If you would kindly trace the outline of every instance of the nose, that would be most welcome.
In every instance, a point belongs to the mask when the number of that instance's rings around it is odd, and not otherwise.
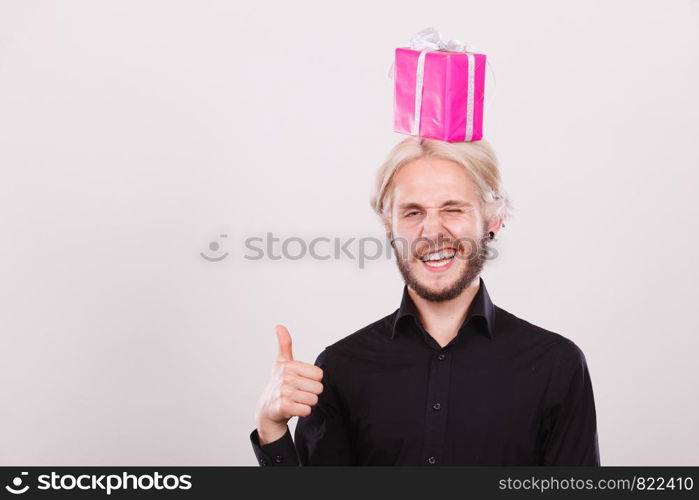
[[[421,235],[423,238],[431,240],[435,242],[444,237],[446,233],[439,210],[427,210],[422,222],[422,230]]]

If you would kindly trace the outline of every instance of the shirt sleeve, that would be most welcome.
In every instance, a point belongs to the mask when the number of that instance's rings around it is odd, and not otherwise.
[[[291,435],[289,428],[287,427],[286,432],[282,437],[274,441],[261,446],[259,442],[259,437],[257,429],[253,430],[250,436],[251,443],[258,462],[262,466],[282,465],[291,466],[299,465],[297,454]]]
[[[354,465],[354,458],[347,426],[346,412],[340,397],[332,369],[327,362],[327,348],[316,358],[315,365],[323,369],[323,391],[319,396],[318,403],[314,406],[309,416],[298,419],[293,441],[289,428],[281,438],[273,442],[260,446],[257,431],[253,431],[250,436],[253,449],[260,465],[266,466],[349,465]]]
[[[547,401],[543,427],[545,434],[542,465],[577,466],[600,466],[595,404],[590,375],[584,354],[576,344],[566,339],[558,356],[557,362],[552,374],[552,379]]]

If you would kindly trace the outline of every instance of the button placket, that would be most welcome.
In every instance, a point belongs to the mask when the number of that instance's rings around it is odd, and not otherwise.
[[[444,405],[449,399],[449,377],[451,365],[451,355],[447,355],[443,350],[431,355],[430,362],[430,367],[428,384],[426,426],[425,430],[424,463],[432,465],[440,463],[444,460],[447,416]]]

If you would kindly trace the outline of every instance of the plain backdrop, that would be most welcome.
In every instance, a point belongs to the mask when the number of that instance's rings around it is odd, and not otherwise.
[[[325,347],[398,308],[403,283],[392,259],[371,260],[362,268],[353,259],[246,259],[245,239],[273,233],[278,238],[382,238],[383,232],[367,201],[376,170],[392,146],[405,137],[392,131],[392,86],[388,74],[394,49],[424,27],[436,27],[445,37],[465,40],[489,57],[484,133],[500,158],[502,175],[516,210],[495,243],[500,257],[488,263],[483,276],[495,304],[533,323],[573,339],[587,355],[597,406],[602,465],[698,465],[699,461],[697,208],[699,89],[699,1],[353,1],[240,2],[236,1],[0,1],[0,465],[255,465],[249,439],[257,397],[266,382],[276,351],[274,324],[283,322],[293,334],[295,358],[310,362]]]

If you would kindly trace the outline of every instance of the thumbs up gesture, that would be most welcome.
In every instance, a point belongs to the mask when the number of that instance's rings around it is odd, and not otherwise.
[[[259,400],[256,413],[257,427],[260,444],[263,445],[281,438],[286,433],[287,423],[294,416],[304,417],[310,415],[311,409],[318,401],[318,395],[324,390],[321,382],[323,375],[323,370],[312,364],[294,360],[292,353],[292,341],[289,331],[282,325],[277,325],[275,329],[278,343],[278,353],[270,379]]]

